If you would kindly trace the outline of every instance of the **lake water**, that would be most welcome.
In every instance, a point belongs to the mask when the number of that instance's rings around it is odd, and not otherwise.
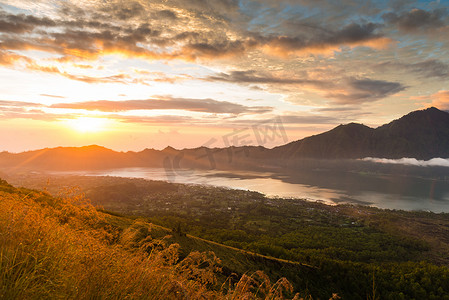
[[[179,170],[168,172],[162,168],[126,168],[101,171],[70,172],[70,174],[102,176],[106,175],[133,178],[142,178],[154,180],[161,180],[179,183],[203,184],[255,191],[260,192],[270,197],[289,197],[306,199],[312,201],[322,201],[329,204],[349,203],[366,205],[390,209],[415,210],[421,210],[437,212],[449,212],[449,182],[427,179],[399,176],[377,176],[347,172],[325,171],[313,171],[288,173],[232,172],[228,172],[212,170]]]

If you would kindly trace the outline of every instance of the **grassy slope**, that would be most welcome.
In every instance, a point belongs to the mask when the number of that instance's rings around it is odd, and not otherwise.
[[[272,259],[183,234],[172,234],[171,230],[152,225],[152,233],[157,228],[157,239],[171,233],[171,238],[163,239],[167,243],[178,243],[181,247],[179,253],[181,258],[192,250],[214,251],[222,261],[223,272],[221,276],[222,281],[234,272],[251,274],[257,270],[264,270],[274,281],[283,276],[287,277],[299,291],[310,291],[312,295],[327,299],[332,292],[337,292],[346,299],[364,299],[373,294],[373,274],[377,293],[384,299],[445,299],[449,293],[449,281],[447,241],[449,220],[446,214],[392,211],[387,211],[364,207],[341,206],[333,207],[321,204],[282,199],[269,201],[258,194],[220,189],[189,187],[174,184],[108,177],[97,178],[79,177],[58,178],[50,188],[79,185],[94,199],[108,205],[108,209],[143,216],[156,216],[160,222],[174,229],[172,220],[179,220],[187,225],[187,230],[203,237],[249,250],[303,262],[310,256],[310,263],[317,269],[296,263],[288,263],[279,259]],[[130,226],[131,219],[111,216],[109,222],[125,223],[118,227],[125,229]],[[164,213],[173,217],[164,221]],[[247,241],[238,240],[243,236]],[[241,231],[242,235],[232,235]],[[439,267],[434,264],[446,265]]]
[[[204,250],[216,250],[221,246],[191,237],[172,238],[168,229],[141,221],[100,212],[84,201],[82,197],[74,196],[55,198],[46,193],[21,188],[17,189],[1,180],[0,185],[0,299],[175,299],[202,298],[221,299],[254,299],[258,289],[257,296],[268,297],[283,296],[284,291],[291,296],[291,286],[284,279],[272,285],[263,274],[259,273],[252,277],[244,277],[225,287],[216,278],[220,276],[219,259],[211,252],[178,252],[179,245],[172,242],[188,239],[188,244],[197,249]],[[242,253],[228,249],[225,252],[232,257],[234,251],[237,261]]]
[[[266,273],[272,282],[277,282],[286,276],[293,280],[304,282],[307,287],[307,282],[316,280],[320,275],[317,267],[308,264],[267,256],[218,243],[187,234],[177,234],[171,229],[151,223],[146,222],[144,219],[138,218],[136,219],[146,224],[151,224],[149,233],[154,239],[161,240],[166,244],[176,244],[180,246],[179,251],[179,257],[183,258],[196,251],[207,253],[212,251],[220,260],[221,271],[217,275],[219,281],[224,282],[229,281],[236,282],[245,274],[251,277],[261,271]],[[107,213],[107,217],[108,223],[125,230],[135,222],[135,218],[123,216],[113,213]],[[309,292],[305,289],[297,292],[303,296],[308,296]]]

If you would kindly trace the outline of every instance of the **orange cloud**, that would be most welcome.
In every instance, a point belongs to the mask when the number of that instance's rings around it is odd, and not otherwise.
[[[71,61],[67,58],[62,60],[58,59],[54,60],[58,65],[41,65],[34,60],[25,56],[19,55],[11,51],[4,51],[0,50],[0,65],[15,67],[22,63],[20,66],[28,70],[48,73],[57,74],[72,80],[80,81],[88,83],[116,83],[127,84],[134,83],[148,85],[147,81],[173,83],[186,80],[194,79],[193,77],[185,74],[177,76],[167,76],[160,72],[136,72],[136,73],[144,76],[141,78],[134,78],[130,75],[121,73],[108,76],[97,77],[93,76],[71,74],[65,71],[61,70],[58,63]],[[94,68],[89,65],[82,65],[71,63],[74,66],[84,69]]]
[[[208,98],[206,99],[179,98],[168,96],[156,96],[155,98],[143,100],[134,100],[114,101],[104,100],[70,103],[59,103],[49,106],[52,108],[79,109],[90,110],[94,110],[106,112],[118,112],[136,110],[158,110],[171,109],[218,114],[260,114],[272,111],[273,107],[261,106],[246,106],[239,104],[226,101],[220,101]]]
[[[20,61],[30,61],[30,59],[24,56],[16,54],[10,51],[6,51],[0,50],[0,65],[6,66],[10,66],[15,64]]]
[[[382,34],[378,32],[379,25],[372,23],[362,24],[352,23],[336,30],[330,29],[312,34],[303,33],[296,36],[272,36],[268,37],[258,36],[254,40],[261,45],[263,50],[267,53],[279,56],[284,56],[310,54],[331,54],[345,46],[353,48],[359,46],[363,46],[378,49],[382,49],[394,42],[390,38],[386,38]]]
[[[397,44],[397,41],[393,40],[389,38],[384,37],[380,37],[374,39],[362,42],[358,44],[351,45],[352,47],[363,46],[364,46],[379,50],[385,49],[392,45]]]
[[[128,75],[124,74],[119,74],[108,76],[101,77],[97,77],[82,75],[76,75],[68,73],[64,71],[61,71],[58,67],[54,66],[46,66],[40,65],[30,60],[26,66],[30,70],[49,73],[57,74],[63,76],[72,80],[80,81],[88,83],[118,83],[127,84],[132,82],[132,78]]]
[[[384,49],[390,46],[396,42],[390,38],[382,37],[376,37],[371,39],[358,41],[348,42],[343,42],[338,44],[326,43],[322,43],[300,46],[302,45],[289,45],[277,39],[261,47],[264,52],[268,54],[284,58],[288,58],[288,57],[293,55],[300,56],[313,54],[318,55],[332,55],[336,51],[340,51],[342,47],[346,46],[347,47],[354,48],[362,46],[367,47],[378,50]]]
[[[330,29],[323,33],[311,35],[306,32],[302,32],[294,36],[275,34],[266,36],[261,34],[235,35],[231,38],[226,28],[221,28],[218,33],[205,31],[198,28],[185,28],[186,31],[172,32],[144,22],[127,26],[120,27],[108,22],[90,22],[82,19],[72,22],[44,20],[38,19],[26,25],[32,30],[42,27],[57,27],[63,29],[57,32],[41,30],[36,36],[24,38],[21,31],[1,42],[0,49],[11,50],[38,50],[56,53],[73,60],[95,60],[102,56],[109,55],[119,55],[130,58],[141,58],[151,60],[169,60],[178,59],[188,61],[195,61],[199,59],[211,60],[219,58],[226,58],[244,55],[254,49],[261,49],[265,52],[278,56],[287,56],[307,53],[316,54],[328,54],[345,46],[353,47],[364,46],[379,49],[391,44],[391,40],[377,33],[378,25],[372,23],[362,24],[352,23],[336,30]],[[23,19],[24,24],[29,19]]]
[[[429,97],[432,101],[428,106],[433,106],[438,108],[442,110],[449,110],[449,91],[447,90],[442,90],[434,94]]]

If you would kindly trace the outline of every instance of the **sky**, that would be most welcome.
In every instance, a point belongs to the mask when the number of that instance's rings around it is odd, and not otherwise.
[[[0,151],[18,152],[49,147],[99,145],[119,151],[138,151],[148,148],[162,149],[169,145],[178,149],[205,146],[212,147],[258,145],[269,148],[325,131],[341,124],[356,122],[375,127],[391,121],[411,111],[432,106],[449,111],[449,1],[291,0],[64,0],[52,1],[30,0],[0,0]]]

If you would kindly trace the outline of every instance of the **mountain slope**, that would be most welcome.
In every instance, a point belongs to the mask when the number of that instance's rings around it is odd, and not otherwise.
[[[328,159],[339,158],[358,158],[364,155],[369,149],[370,145],[370,141],[373,135],[374,129],[368,127],[364,125],[355,123],[351,123],[346,125],[340,125],[330,131],[303,139],[298,141],[292,142],[286,145],[274,148],[272,151],[277,157],[284,158],[294,158],[307,157]]]
[[[0,299],[256,299],[273,298],[280,299],[293,298],[292,287],[284,278],[277,285],[271,283],[268,277],[264,275],[266,280],[258,282],[254,279],[251,287],[241,288],[248,280],[248,275],[240,281],[236,274],[225,286],[221,267],[234,273],[234,264],[222,264],[212,251],[225,255],[225,261],[237,262],[242,274],[259,266],[293,272],[298,271],[304,276],[309,269],[312,276],[317,274],[313,270],[300,264],[259,255],[189,236],[174,234],[172,230],[142,221],[98,211],[79,196],[55,198],[46,193],[12,186],[0,178]]]
[[[449,157],[449,113],[437,109],[433,107],[425,110],[416,111],[375,129],[360,124],[352,123],[339,126],[327,132],[274,148],[271,152],[278,157],[286,159],[309,158],[329,159],[338,158],[357,158],[370,157],[395,158],[410,157],[427,160],[436,157]]]
[[[399,119],[377,128],[374,135],[374,142],[372,145],[372,150],[374,154],[381,154],[376,156],[391,158],[413,157],[419,159],[430,159],[436,157],[449,157],[449,113],[437,109],[433,107],[425,110],[414,111]]]

